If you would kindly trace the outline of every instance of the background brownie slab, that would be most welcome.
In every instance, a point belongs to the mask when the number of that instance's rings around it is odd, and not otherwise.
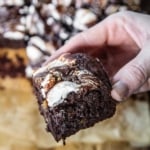
[[[57,142],[61,139],[65,140],[65,138],[75,133],[81,129],[87,128],[93,126],[97,122],[101,121],[110,117],[115,113],[116,102],[110,97],[111,85],[102,65],[99,60],[91,57],[84,54],[75,54],[62,56],[56,60],[48,64],[35,72],[33,78],[33,82],[39,105],[40,110],[45,119],[47,126],[47,130],[51,132],[56,140]]]

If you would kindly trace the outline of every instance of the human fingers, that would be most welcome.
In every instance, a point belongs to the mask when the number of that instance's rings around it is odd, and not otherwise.
[[[64,53],[70,53],[81,52],[89,54],[90,54],[92,50],[97,52],[98,49],[100,55],[101,50],[106,46],[118,46],[126,48],[129,47],[137,47],[135,41],[129,33],[125,27],[131,21],[130,17],[123,13],[117,13],[108,17],[101,22],[89,29],[85,31],[80,33],[73,37],[63,46],[54,53],[49,59],[49,61],[51,61],[59,56]]]
[[[105,42],[107,39],[107,26],[105,21],[104,21],[100,23],[87,30],[83,32],[79,33],[73,37],[69,40],[68,40],[66,44],[59,49],[50,57],[49,61],[51,61],[56,58],[60,56],[61,54],[66,53],[72,53],[79,52],[88,53],[89,48],[90,49],[94,49],[94,48],[103,46]]]
[[[148,82],[148,78],[150,77],[150,66],[149,68],[150,62],[150,55],[149,51],[150,49],[150,45],[147,41],[147,43],[142,49],[140,53],[132,60],[118,71],[114,77],[113,80],[114,83],[112,92],[111,93],[113,98],[114,98],[119,101],[120,101],[126,97],[130,96],[132,94],[140,89],[144,84],[144,83]],[[143,89],[146,90],[144,91],[149,90],[147,86],[147,89]]]

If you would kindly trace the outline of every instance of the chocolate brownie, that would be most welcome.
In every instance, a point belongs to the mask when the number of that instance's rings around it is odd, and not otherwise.
[[[99,59],[91,58],[93,57],[80,53],[75,54],[69,54],[63,55],[39,69],[33,74],[33,85],[35,89],[35,93],[37,97],[40,111],[44,118],[47,125],[47,131],[51,132],[54,137],[56,141],[58,141],[76,133],[78,131],[92,126],[96,123],[103,120],[111,117],[114,115],[116,108],[116,102],[112,98],[110,94],[111,89],[111,85],[109,79],[105,70]]]

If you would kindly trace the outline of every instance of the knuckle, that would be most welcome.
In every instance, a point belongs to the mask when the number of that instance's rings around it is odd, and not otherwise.
[[[143,84],[144,84],[147,79],[147,74],[146,76],[145,70],[144,68],[136,64],[131,64],[127,66],[125,66],[127,67],[123,69],[125,69],[125,73],[124,71],[122,75],[124,76],[124,77],[123,81],[128,85],[129,89],[129,93],[130,93],[129,95],[133,93],[139,89],[140,89]]]
[[[131,79],[140,84],[144,83],[147,79],[147,75],[145,70],[143,66],[137,63],[135,64],[130,65],[129,70],[130,71],[130,75]]]

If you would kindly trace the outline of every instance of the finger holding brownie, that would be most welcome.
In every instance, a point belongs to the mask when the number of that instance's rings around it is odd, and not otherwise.
[[[72,38],[62,47],[55,53],[50,57],[49,61],[51,61],[59,56],[64,53],[72,53],[81,52],[89,54],[96,57],[100,58],[108,72],[109,76],[112,81],[113,89],[111,93],[113,98],[120,101],[134,93],[142,92],[150,90],[150,70],[149,66],[150,62],[150,51],[149,53],[150,45],[150,31],[149,27],[150,21],[150,16],[128,11],[120,12],[112,15],[108,17],[104,20],[91,28],[85,31],[78,34]]]

